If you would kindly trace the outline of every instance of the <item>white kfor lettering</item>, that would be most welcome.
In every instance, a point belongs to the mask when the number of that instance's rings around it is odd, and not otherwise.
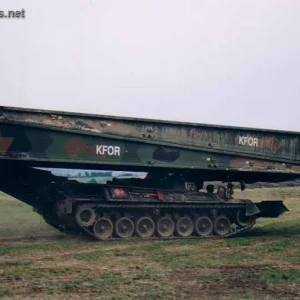
[[[120,156],[120,148],[119,146],[103,145],[96,145],[96,154],[99,155],[103,155],[108,154],[110,156]]]
[[[114,153],[114,147],[113,146],[109,146],[108,149],[108,155],[113,155]]]
[[[258,138],[249,137],[245,136],[239,136],[239,144],[242,145],[247,145],[251,147],[258,147],[258,142],[259,142]]]
[[[103,154],[106,154],[107,150],[107,145],[103,145]]]
[[[115,146],[114,148],[115,154],[116,155],[120,156],[120,147],[119,146]]]
[[[102,145],[97,145],[96,148],[96,153],[97,155],[101,155],[102,154],[101,151]]]

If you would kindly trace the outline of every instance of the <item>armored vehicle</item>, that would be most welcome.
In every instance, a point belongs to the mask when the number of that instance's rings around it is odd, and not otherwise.
[[[296,132],[234,127],[134,118],[109,116],[9,107],[0,107],[0,190],[28,204],[44,218],[46,222],[61,231],[83,233],[100,240],[137,236],[141,238],[188,238],[229,237],[250,229],[258,218],[276,218],[288,210],[281,200],[256,202],[249,200],[235,199],[233,191],[233,182],[238,182],[243,191],[247,184],[258,182],[277,182],[296,179],[300,173],[300,135]],[[144,178],[112,179],[100,184],[94,183],[84,183],[67,177],[55,175],[44,168],[57,168],[143,172],[147,174]],[[218,181],[224,184],[216,188],[210,184],[203,190],[204,184],[209,181]]]

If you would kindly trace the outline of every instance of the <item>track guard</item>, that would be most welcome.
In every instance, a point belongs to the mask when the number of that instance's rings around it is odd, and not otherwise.
[[[245,213],[246,216],[251,216],[256,215],[260,213],[260,209],[258,208],[256,204],[249,200],[245,200],[246,204]]]

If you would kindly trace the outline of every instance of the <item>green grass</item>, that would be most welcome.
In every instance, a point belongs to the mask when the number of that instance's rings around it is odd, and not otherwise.
[[[32,211],[32,208],[28,205],[19,201],[13,199],[6,195],[2,193],[0,196],[0,239],[4,237],[9,237],[16,236],[14,237],[42,234],[49,234],[58,233],[54,229],[46,224],[40,215]]]
[[[0,197],[0,232],[1,236],[0,251],[0,297],[52,299],[65,298],[127,299],[212,299],[300,299],[300,204],[298,198],[299,188],[285,188],[283,189],[263,189],[247,191],[246,198],[257,200],[263,197],[268,199],[284,197],[290,212],[277,219],[259,220],[257,225],[250,231],[231,239],[172,241],[142,241],[136,238],[130,240],[114,242],[91,242],[78,238],[66,236],[56,231],[43,222],[28,206],[8,197],[2,193]],[[18,238],[38,236],[34,239]]]

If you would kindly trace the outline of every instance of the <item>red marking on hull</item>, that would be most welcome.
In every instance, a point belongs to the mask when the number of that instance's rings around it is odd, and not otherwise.
[[[7,152],[7,151],[11,145],[14,140],[14,138],[10,137],[0,137],[0,153],[5,155]]]
[[[96,152],[96,146],[92,147],[83,142],[80,138],[73,138],[69,140],[64,144],[64,149],[69,156],[73,158],[77,157],[83,154],[85,154],[94,157],[106,157],[103,155],[97,155]]]

